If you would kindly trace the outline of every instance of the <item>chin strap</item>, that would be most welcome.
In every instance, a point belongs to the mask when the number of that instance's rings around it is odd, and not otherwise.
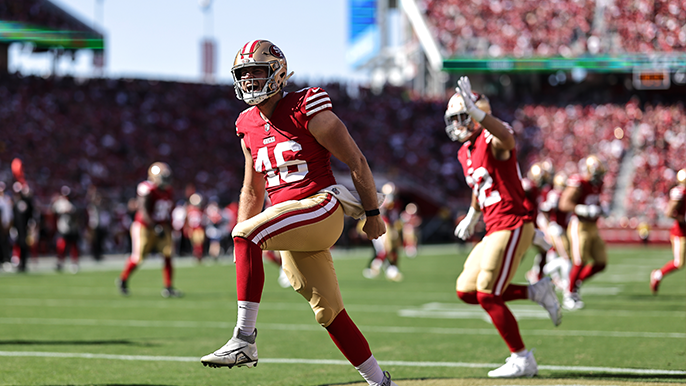
[[[294,71],[293,71],[285,77],[283,84],[284,86],[286,85],[288,80],[294,75]]]

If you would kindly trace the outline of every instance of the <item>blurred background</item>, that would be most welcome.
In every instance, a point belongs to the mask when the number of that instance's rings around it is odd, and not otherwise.
[[[455,155],[460,145],[449,140],[444,131],[443,111],[460,75],[469,75],[475,91],[488,95],[495,116],[511,124],[517,135],[518,159],[524,175],[533,163],[549,159],[557,172],[576,173],[579,160],[590,154],[599,154],[607,165],[603,198],[610,215],[600,221],[602,235],[608,242],[668,244],[671,221],[662,215],[677,171],[686,167],[686,0],[560,0],[542,3],[517,0],[339,0],[323,2],[312,0],[245,2],[201,0],[134,1],[130,0],[0,0],[0,176],[1,198],[11,206],[29,196],[33,210],[27,222],[32,256],[54,255],[56,219],[52,204],[67,186],[81,235],[82,254],[129,253],[128,231],[137,184],[146,178],[148,165],[159,160],[171,165],[178,208],[186,208],[193,193],[199,208],[218,205],[229,228],[242,180],[243,158],[233,124],[246,105],[235,97],[230,71],[236,51],[249,40],[268,39],[284,50],[290,71],[296,71],[286,90],[319,85],[330,94],[336,114],[343,120],[369,160],[379,186],[392,182],[395,211],[400,212],[413,203],[420,244],[456,242],[452,229],[468,208],[470,193]],[[3,261],[9,261],[17,231],[11,222],[3,221]],[[365,244],[352,222],[338,243],[342,247]],[[335,160],[333,166],[342,183],[349,183],[345,165]],[[178,254],[189,254],[189,245],[179,238]]]

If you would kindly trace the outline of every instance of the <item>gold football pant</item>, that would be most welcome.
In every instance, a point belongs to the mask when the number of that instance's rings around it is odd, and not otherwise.
[[[484,237],[472,250],[464,264],[464,268],[457,280],[456,290],[465,293],[476,291],[491,294],[498,296],[502,294],[512,279],[525,253],[532,243],[534,232],[534,226],[532,222],[526,222],[519,228],[494,232]]]
[[[160,237],[154,230],[154,226],[148,227],[136,221],[131,225],[130,231],[132,243],[132,247],[131,260],[138,265],[153,249],[159,251],[166,259],[172,256],[172,242],[171,229],[169,225],[158,225],[163,227],[165,231]]]
[[[320,193],[298,201],[286,201],[270,207],[259,214],[236,225],[232,233],[232,237],[242,237],[254,243],[264,250],[277,250],[281,252],[283,268],[293,288],[309,302],[314,312],[317,322],[326,327],[333,321],[340,311],[344,308],[329,248],[337,241],[343,229],[343,210],[337,199],[332,194]]]

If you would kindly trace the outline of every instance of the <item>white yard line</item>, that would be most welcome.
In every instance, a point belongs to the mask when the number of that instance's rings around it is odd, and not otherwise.
[[[101,359],[131,361],[156,361],[179,362],[200,362],[199,357],[157,356],[80,353],[0,351],[0,356],[7,357],[35,357],[58,358]],[[588,371],[608,373],[665,375],[686,375],[686,371],[676,370],[642,369],[603,367],[577,366],[566,366],[538,365],[539,370],[562,371]],[[414,367],[454,367],[477,368],[488,368],[500,366],[502,364],[488,363],[440,362],[381,361],[378,362],[381,366]],[[311,359],[281,358],[262,358],[258,361],[263,363],[284,364],[334,365],[350,365],[349,361],[339,360]]]
[[[49,307],[60,308],[69,307],[92,308],[96,307],[105,308],[150,308],[169,309],[173,308],[194,309],[215,309],[217,306],[215,301],[175,302],[148,300],[125,299],[110,301],[62,298],[58,299],[4,298],[0,300],[0,306],[13,307]],[[407,317],[420,317],[442,319],[446,318],[461,319],[483,319],[486,314],[480,307],[459,303],[441,303],[434,302],[417,306],[393,305],[347,304],[345,308],[359,314],[363,312],[376,313],[392,313]],[[598,310],[588,309],[574,313],[574,316],[589,316],[643,318],[653,317],[658,318],[686,318],[686,311],[651,311],[629,310]],[[309,304],[302,302],[261,302],[260,310],[309,311]],[[547,312],[539,306],[532,303],[532,305],[509,305],[516,317],[518,312],[532,316],[536,319],[544,319],[549,318]],[[571,314],[565,311],[566,316]]]
[[[214,328],[230,330],[235,326],[234,322],[163,321],[153,320],[129,320],[83,319],[33,318],[0,318],[0,324],[17,325],[25,324],[40,325],[89,326],[139,327],[162,328]],[[593,331],[552,329],[550,330],[522,330],[523,335],[534,336],[574,336],[632,338],[652,338],[685,339],[686,333],[613,331]],[[454,328],[416,327],[372,326],[359,325],[360,329],[367,332],[395,334],[407,334],[430,333],[444,335],[496,335],[497,331],[493,328],[483,329]],[[258,323],[258,328],[265,330],[296,331],[318,331],[322,328],[316,324],[294,324]]]

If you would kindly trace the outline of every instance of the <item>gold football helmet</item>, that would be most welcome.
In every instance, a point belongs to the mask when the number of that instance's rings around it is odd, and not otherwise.
[[[446,133],[452,141],[464,142],[471,137],[475,130],[474,125],[472,125],[472,119],[467,112],[464,100],[458,90],[450,99],[444,117],[446,125],[445,129]],[[479,109],[487,113],[491,113],[490,103],[486,95],[474,94],[474,103]]]
[[[265,40],[254,40],[245,44],[238,52],[235,58],[231,71],[234,82],[234,86],[237,98],[244,101],[250,105],[256,105],[260,103],[279,92],[286,86],[288,78],[294,73],[287,75],[287,62],[285,57],[281,50],[275,45],[269,41]],[[242,79],[242,70],[248,67],[256,67],[259,66],[267,68],[267,78],[259,78]],[[254,82],[261,82],[265,82],[261,89],[253,87]]]
[[[546,161],[534,163],[531,167],[528,174],[528,178],[539,188],[549,183],[551,179],[553,173],[552,168],[552,164],[546,160]]]
[[[676,177],[677,183],[681,185],[686,185],[686,168],[684,169],[682,169],[677,172]]]
[[[155,162],[149,167],[148,172],[148,180],[154,184],[159,187],[164,187],[170,184],[172,175],[170,167],[166,163],[162,162]]]
[[[567,180],[567,176],[565,172],[559,171],[561,172],[556,173],[554,177],[553,178],[553,185],[554,189],[561,190],[563,190],[566,186]]]
[[[596,184],[601,182],[607,170],[604,164],[598,156],[594,155],[590,155],[584,159],[581,166],[581,170],[589,179],[590,183]]]

